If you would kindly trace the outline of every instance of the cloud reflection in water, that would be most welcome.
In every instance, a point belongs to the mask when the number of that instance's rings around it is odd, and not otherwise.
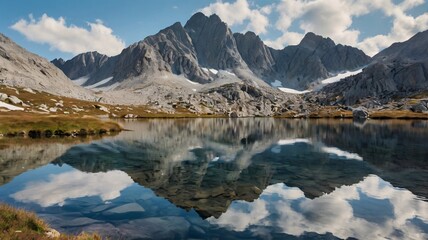
[[[212,223],[237,231],[251,230],[256,227],[267,226],[281,229],[285,233],[299,236],[307,232],[315,232],[321,234],[329,232],[340,238],[354,237],[361,239],[376,239],[380,236],[391,239],[401,238],[406,239],[427,239],[428,235],[418,226],[417,221],[428,228],[428,203],[416,198],[410,191],[396,188],[375,175],[370,175],[361,182],[351,186],[343,186],[330,193],[314,199],[306,198],[300,189],[288,187],[282,183],[269,186],[258,199],[251,203],[243,201],[237,201],[232,204],[228,211],[217,219],[212,217],[207,219]],[[366,212],[371,210],[366,208],[365,201],[386,201],[390,202],[381,206],[392,206],[376,209],[371,215],[375,216],[375,220],[356,213],[364,211]]]
[[[112,200],[120,196],[120,192],[124,189],[132,185],[133,181],[125,172],[116,170],[107,172],[93,173],[87,173],[73,170],[63,173],[50,175],[48,181],[43,181],[29,182],[24,189],[11,195],[15,200],[27,203],[37,203],[43,207],[47,207],[55,205],[64,205],[66,200],[84,197],[98,196],[104,201]]]

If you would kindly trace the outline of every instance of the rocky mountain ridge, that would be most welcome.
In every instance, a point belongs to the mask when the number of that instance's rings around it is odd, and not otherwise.
[[[313,33],[307,33],[300,43],[294,46],[288,46],[281,50],[276,50],[265,45],[258,36],[251,32],[244,34],[237,33],[234,35],[237,40],[240,52],[252,71],[256,73],[261,78],[269,82],[279,81],[285,87],[293,88],[299,90],[304,90],[308,88],[319,80],[325,79],[343,71],[359,69],[370,63],[371,59],[360,50],[352,47],[341,45],[337,45],[329,38],[324,38]]]
[[[192,81],[204,84],[215,81],[217,71],[226,70],[236,75],[239,79],[248,80],[246,74],[242,75],[239,70],[243,70],[270,84],[279,82],[283,86],[302,90],[306,89],[319,80],[324,79],[341,72],[358,69],[370,63],[370,58],[360,50],[348,46],[336,45],[330,38],[323,38],[312,33],[308,33],[299,45],[287,47],[281,50],[276,50],[266,46],[260,38],[251,32],[244,34],[237,33],[233,34],[226,24],[215,14],[208,17],[201,13],[196,13],[187,22],[184,27],[180,23],[176,23],[162,30],[158,33],[128,47],[120,54],[103,61],[100,67],[94,72],[92,65],[78,64],[84,59],[94,59],[93,53],[84,53],[62,64],[58,60],[54,61],[72,80],[90,75],[85,85],[92,85],[111,77],[112,79],[101,85],[107,86],[132,79],[137,85],[163,73],[170,73],[176,75],[181,75]],[[77,69],[84,68],[80,71],[69,71],[75,63]],[[125,88],[133,87],[132,84],[127,84]]]
[[[89,75],[94,73],[99,70],[102,65],[108,60],[108,56],[99,53],[95,51],[96,52],[91,52],[80,54],[75,57],[69,61],[65,61],[61,58],[50,61],[56,66],[62,70],[70,79],[75,79]]]
[[[58,95],[87,100],[94,100],[95,96],[92,92],[74,85],[64,73],[47,60],[28,51],[19,46],[10,39],[2,34],[0,34],[0,84],[15,87],[22,87],[50,93]]]
[[[374,61],[360,73],[354,76],[349,77],[339,82],[326,86],[318,93],[313,93],[320,99],[322,103],[329,104],[342,104],[351,105],[364,103],[368,100],[371,107],[373,103],[378,107],[395,99],[407,98],[419,94],[424,94],[428,93],[428,31],[424,31],[401,43],[395,43],[374,56]]]

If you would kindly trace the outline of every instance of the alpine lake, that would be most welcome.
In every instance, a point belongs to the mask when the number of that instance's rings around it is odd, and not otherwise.
[[[117,135],[96,140],[84,140],[72,143],[36,139],[23,141],[3,139],[0,145],[0,202],[35,212],[56,230],[67,233],[94,232],[111,239],[428,239],[428,120],[370,120],[363,122],[329,119],[285,119],[263,118],[231,119],[214,119],[151,119],[120,122],[127,130]]]

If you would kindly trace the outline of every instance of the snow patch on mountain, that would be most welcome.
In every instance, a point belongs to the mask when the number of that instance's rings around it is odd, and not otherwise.
[[[304,94],[312,91],[308,90],[305,90],[301,91],[289,88],[279,87],[278,89],[283,92],[287,93],[296,94]]]
[[[112,77],[114,76],[107,78],[100,81],[94,84],[89,86],[85,86],[85,88],[90,89],[94,89],[98,87],[99,86],[103,85],[107,83],[114,78]]]
[[[88,81],[90,77],[91,76],[88,75],[72,80],[73,83],[79,86],[81,86],[87,82],[87,79]]]
[[[363,159],[362,157],[355,153],[352,153],[344,151],[334,147],[322,147],[321,150],[322,151],[329,154],[335,155],[339,157],[343,157],[347,159],[350,159],[362,161]]]
[[[342,73],[339,74],[333,77],[322,80],[321,83],[324,85],[333,83],[338,82],[343,79],[347,77],[361,73],[363,69],[359,69],[355,71],[349,71]]]
[[[197,85],[201,85],[199,83],[191,81],[192,80],[186,79],[188,83],[189,82],[190,84]]]

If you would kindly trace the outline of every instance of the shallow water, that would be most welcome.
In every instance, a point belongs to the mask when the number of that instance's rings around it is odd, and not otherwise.
[[[124,122],[125,127],[132,130],[111,138],[76,145],[38,142],[22,145],[16,142],[0,149],[0,201],[34,211],[59,231],[74,233],[85,231],[95,231],[112,239],[122,238],[127,239],[212,239],[265,239],[304,238],[330,239],[343,238],[374,239],[428,239],[428,121],[372,121],[361,123],[337,120],[288,120],[263,118],[258,119],[207,119],[153,120]]]

